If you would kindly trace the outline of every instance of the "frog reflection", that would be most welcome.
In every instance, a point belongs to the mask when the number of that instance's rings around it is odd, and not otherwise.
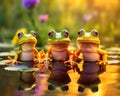
[[[84,70],[80,73],[80,77],[77,82],[79,85],[78,90],[79,92],[83,92],[85,89],[86,88],[90,88],[92,92],[97,92],[98,90],[98,86],[100,83],[101,82],[99,78],[99,72],[100,66],[93,62],[84,62],[83,69]]]
[[[29,68],[33,67],[35,65],[34,62],[39,62],[40,64],[40,55],[37,49],[36,48],[37,39],[36,38],[36,32],[32,32],[34,31],[31,32],[28,34],[23,33],[25,32],[20,32],[17,34],[18,38],[17,42],[20,47],[21,50],[18,51],[14,58],[15,59],[13,59],[9,57],[10,60],[7,63],[7,64],[15,66],[13,65],[25,65]],[[33,76],[34,72],[33,74],[34,71],[24,71],[20,72],[20,84],[19,89],[22,90],[20,89],[25,90],[27,88],[31,87],[35,84],[36,80],[34,74]],[[20,71],[19,69],[18,71]]]
[[[67,91],[69,88],[67,84],[71,81],[70,77],[69,77],[68,73],[67,73],[70,68],[70,67],[67,66],[68,63],[68,65],[73,64],[70,62],[73,62],[73,58],[71,58],[72,54],[73,53],[69,51],[68,48],[69,45],[71,40],[70,40],[68,31],[66,30],[61,31],[63,32],[56,32],[52,30],[52,31],[49,32],[48,35],[49,36],[48,43],[50,47],[50,48],[47,53],[46,56],[46,61],[48,61],[48,59],[52,60],[51,65],[49,68],[51,72],[49,79],[48,77],[48,82],[50,83],[48,87],[49,90],[53,90],[57,87],[60,87],[62,91]],[[65,65],[65,61],[67,62]]]
[[[22,65],[29,67],[25,69],[21,69],[20,72],[19,81],[18,85],[19,83],[18,88],[18,90],[34,90],[34,89],[36,85],[36,83],[35,72],[40,70],[37,68],[33,68],[34,62],[30,61],[25,61],[27,62],[22,62]]]
[[[79,92],[83,92],[85,88],[86,87],[90,87],[93,92],[97,92],[98,90],[98,84],[100,83],[99,74],[100,74],[106,71],[107,57],[107,55],[104,50],[100,49],[99,47],[100,41],[98,36],[98,32],[95,30],[90,31],[92,32],[86,32],[82,29],[78,32],[78,36],[77,41],[79,44],[80,48],[76,54],[78,57],[81,53],[83,56],[83,61],[84,59],[83,66],[83,71],[77,73],[81,74],[80,75],[80,77],[77,82],[78,82],[79,85],[78,90]]]

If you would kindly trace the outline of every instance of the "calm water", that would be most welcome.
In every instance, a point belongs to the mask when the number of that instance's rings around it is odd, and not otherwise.
[[[98,88],[99,88],[98,92],[93,92],[89,89],[91,88],[85,88],[85,91],[83,92],[79,92],[77,91],[78,87],[77,81],[80,75],[72,70],[68,72],[70,76],[71,80],[71,82],[69,84],[69,90],[66,92],[61,91],[61,89],[60,88],[56,88],[56,90],[52,91],[50,91],[47,89],[48,85],[47,80],[49,76],[49,73],[43,74],[38,73],[35,75],[37,80],[36,86],[35,90],[29,91],[22,91],[18,90],[18,84],[20,73],[21,72],[17,72],[7,71],[3,69],[6,66],[2,65],[0,67],[0,96],[120,96],[120,57],[118,53],[118,55],[112,54],[113,55],[109,55],[109,65],[107,65],[107,69],[106,72],[100,75],[99,76],[100,81],[101,79],[101,83],[99,83]]]
[[[99,91],[95,93],[94,93],[88,88],[87,87],[83,93],[81,93],[77,91],[78,85],[76,82],[79,77],[79,75],[71,70],[69,73],[70,76],[72,81],[71,82],[69,85],[69,91],[67,92],[62,92],[59,87],[56,90],[52,91],[48,91],[47,87],[48,87],[47,79],[49,75],[50,74],[36,74],[37,84],[37,86],[35,90],[33,91],[19,91],[18,88],[18,84],[19,74],[20,76],[19,72],[12,72],[6,71],[2,69],[0,71],[0,77],[1,75],[0,82],[0,96],[120,96],[120,77],[119,79],[120,73],[120,65],[114,64],[116,65],[108,65],[107,67],[107,71],[99,76],[101,83],[99,85]]]

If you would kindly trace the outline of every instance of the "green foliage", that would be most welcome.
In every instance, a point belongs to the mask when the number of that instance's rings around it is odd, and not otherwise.
[[[37,45],[41,47],[47,44],[47,33],[52,29],[59,31],[66,29],[70,32],[70,37],[74,42],[76,38],[78,30],[82,28],[83,28],[87,31],[91,31],[92,29],[96,29],[100,32],[102,42],[114,42],[114,41],[120,40],[115,38],[119,38],[120,28],[118,25],[120,24],[120,18],[119,20],[120,14],[120,6],[119,6],[120,2],[119,0],[114,1],[114,2],[118,2],[119,4],[115,3],[112,3],[108,4],[109,2],[110,1],[106,0],[103,2],[107,2],[106,5],[99,2],[100,4],[95,3],[97,0],[71,0],[40,0],[40,1],[39,5],[32,9],[27,9],[22,6],[21,1],[22,0],[1,0],[0,7],[0,42],[10,42],[14,36],[15,32],[20,28],[27,28],[28,32],[32,30],[36,31],[37,33],[37,37],[38,41]],[[40,22],[38,18],[40,14],[48,14],[49,17],[47,21],[43,22]],[[108,7],[108,5],[114,7]]]

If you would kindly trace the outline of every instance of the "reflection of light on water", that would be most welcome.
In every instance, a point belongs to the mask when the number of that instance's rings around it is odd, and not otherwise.
[[[51,93],[54,93],[54,95],[51,94],[50,96],[79,96],[80,93],[77,91],[78,87],[77,81],[79,77],[79,73],[78,75],[77,72],[73,72],[73,70],[72,70],[68,72],[71,79],[71,82],[67,85],[69,86],[69,90],[67,92],[63,92],[60,88],[61,87],[56,88],[56,90]]]
[[[35,91],[35,95],[33,96],[44,96],[45,92],[47,89],[47,80],[48,76],[45,74],[38,74],[36,75],[37,81],[37,85]]]
[[[109,65],[110,64],[119,63],[120,61],[120,60],[108,60]]]
[[[37,86],[35,90],[35,93],[25,92],[21,91],[20,95],[14,95],[17,96],[119,96],[120,93],[119,88],[118,86],[120,85],[118,79],[119,81],[120,72],[119,74],[120,70],[120,69],[119,65],[107,65],[107,71],[99,76],[101,80],[101,82],[98,86],[99,89],[98,92],[92,92],[90,88],[85,88],[85,91],[83,92],[78,92],[78,86],[77,81],[80,75],[76,72],[72,72],[74,71],[72,70],[68,72],[70,76],[71,80],[71,82],[69,84],[69,90],[67,92],[63,92],[59,87],[55,90],[53,91],[49,91],[47,87],[48,87],[48,83],[47,80],[49,75],[47,74],[36,74],[37,84]],[[118,87],[115,87],[116,86]]]
[[[114,55],[112,54],[108,56],[108,63],[111,64],[116,64],[120,62],[119,58],[120,60],[120,56],[119,55],[115,55],[114,53]]]
[[[114,72],[114,70],[119,70],[116,68],[120,68],[114,65],[108,65],[107,68],[108,69],[107,72],[103,73],[105,74],[100,75],[101,82],[98,86],[99,90],[98,92],[93,92],[89,89],[91,88],[86,88],[84,92],[81,92],[83,93],[77,91],[78,87],[77,81],[79,77],[79,73],[78,75],[75,71],[74,73],[73,70],[69,71],[69,74],[71,78],[71,82],[69,84],[69,91],[65,92],[61,91],[62,90],[58,87],[59,88],[55,88],[57,89],[53,91],[49,91],[47,88],[48,86],[47,79],[49,75],[47,74],[38,74],[36,75],[37,79],[37,85],[38,85],[35,90],[35,94],[31,95],[27,95],[31,93],[25,93],[22,95],[19,96],[120,96],[118,95],[114,95],[115,90],[116,91],[114,87],[112,86],[118,82],[117,79],[120,75],[120,74]],[[112,95],[111,93],[112,91]],[[18,96],[17,94],[16,96]]]
[[[76,96],[80,93],[77,91],[78,87],[77,81],[79,77],[79,73],[78,75],[77,72],[73,72],[73,70],[71,70],[69,74],[71,78],[71,83],[69,85],[69,91],[68,96],[70,96],[70,94],[73,94],[71,96]]]
[[[70,77],[71,77],[71,81],[69,85],[69,91],[67,92],[63,92],[60,90],[56,89],[56,91],[54,91],[58,94],[53,96],[104,96],[102,95],[104,90],[103,88],[102,90],[98,84],[99,90],[98,92],[92,92],[90,88],[85,88],[85,91],[83,92],[78,92],[78,88],[79,84],[78,86],[77,81],[80,75],[75,72],[73,72],[72,69],[69,73]],[[51,94],[51,96],[52,96],[52,95]]]
[[[89,89],[86,89],[85,94],[84,96],[102,96],[102,93],[100,89],[98,92],[93,92]]]
[[[119,56],[117,55],[109,55],[109,58],[119,58]]]
[[[0,60],[0,65],[6,65],[6,63],[4,63],[9,61],[7,60],[2,60],[1,62]]]
[[[35,90],[31,90],[27,91],[23,90],[16,90],[15,95],[16,96],[45,96],[45,93],[47,89],[47,81],[48,75],[44,74],[37,74],[36,77],[37,81],[36,79],[36,85]]]

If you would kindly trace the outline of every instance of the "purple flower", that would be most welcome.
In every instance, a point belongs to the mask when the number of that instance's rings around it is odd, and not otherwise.
[[[26,8],[32,8],[39,4],[40,0],[22,0],[22,5]]]
[[[48,14],[44,14],[39,16],[39,21],[41,22],[45,22],[48,18]]]

